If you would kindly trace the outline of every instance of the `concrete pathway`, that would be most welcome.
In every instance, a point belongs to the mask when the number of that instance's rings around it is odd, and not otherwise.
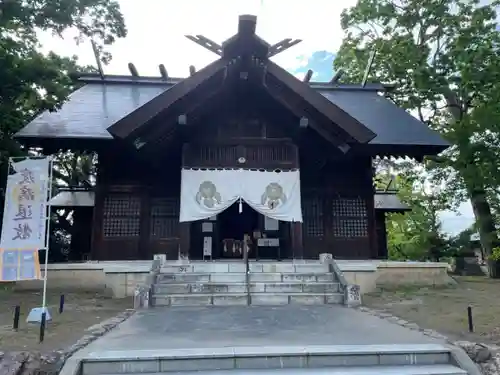
[[[66,361],[60,375],[77,375],[81,361],[86,359],[103,360],[111,358],[160,358],[168,352],[187,352],[200,354],[227,350],[251,352],[255,351],[268,353],[277,352],[319,350],[363,350],[367,348],[377,351],[396,350],[404,347],[427,351],[437,347],[448,346],[444,340],[433,338],[364,312],[336,305],[321,305],[311,306],[288,305],[276,307],[256,306],[226,306],[157,308],[138,312],[113,330],[76,353]],[[454,357],[469,374],[480,375],[479,371],[462,349],[453,348]]]
[[[237,306],[183,307],[145,310],[137,313],[106,335],[98,339],[75,355],[81,358],[92,352],[114,351],[174,349],[250,346],[365,345],[402,344],[444,344],[444,341],[438,340],[360,311],[334,305],[303,306],[297,305],[287,305],[278,307],[256,306]]]

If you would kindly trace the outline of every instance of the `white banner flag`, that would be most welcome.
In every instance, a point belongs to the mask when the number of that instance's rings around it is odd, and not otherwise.
[[[16,168],[17,173],[9,176],[7,182],[0,247],[3,249],[41,249],[45,248],[46,221],[46,215],[48,184],[48,175],[49,161],[46,157],[45,159],[31,159],[23,165],[23,169]]]

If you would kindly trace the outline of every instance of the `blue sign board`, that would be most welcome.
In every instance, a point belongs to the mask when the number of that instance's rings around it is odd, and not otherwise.
[[[41,278],[40,263],[39,264],[38,250],[17,250],[19,249],[11,250],[0,249],[0,282],[12,282],[26,280],[36,280]]]

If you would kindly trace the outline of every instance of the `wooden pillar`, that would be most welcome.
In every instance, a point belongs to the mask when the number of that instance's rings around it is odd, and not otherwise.
[[[304,255],[303,248],[303,243],[302,222],[291,222],[290,227],[292,254],[294,259],[303,259]]]
[[[153,258],[152,250],[150,244],[150,218],[151,214],[150,199],[150,190],[145,186],[141,188],[141,200],[140,223],[140,228],[139,251],[139,259],[152,260]]]
[[[370,250],[371,259],[378,259],[378,255],[377,224],[377,220],[374,200],[376,189],[374,179],[376,171],[370,158],[369,160],[369,166],[367,175],[370,188],[367,198],[368,227],[370,244]]]
[[[377,259],[388,259],[388,250],[387,237],[385,217],[386,215],[384,211],[376,210],[375,213],[376,220],[377,236]]]
[[[290,226],[291,241],[292,253],[294,258],[299,259],[304,259],[304,250],[303,227],[303,222],[293,222]],[[296,144],[292,146],[293,154],[293,161],[295,166],[300,167],[299,148]],[[304,219],[303,208],[302,210],[303,221]],[[304,198],[302,193],[301,200]],[[300,181],[301,187],[302,185],[302,181]]]
[[[190,258],[189,257],[190,250],[191,234],[190,236],[191,228],[191,223],[189,222],[184,222],[179,224],[180,237],[179,246],[179,252],[182,257]]]
[[[340,199],[338,195],[334,195],[333,189],[327,192],[329,193],[323,192],[320,196],[320,200],[322,207],[322,218],[323,222],[324,244],[321,248],[320,252],[331,253],[334,259],[335,258],[342,254],[342,250],[335,246],[337,239],[334,234],[334,224],[336,219],[338,219],[334,217],[333,205],[335,199]]]
[[[377,259],[378,257],[377,235],[376,220],[376,214],[374,206],[374,193],[370,192],[366,198],[367,210],[368,229],[370,252],[370,259]]]
[[[90,255],[92,244],[93,218],[93,208],[87,207],[76,207],[73,212],[73,224],[69,255],[68,256],[68,261],[83,261],[85,255]]]
[[[104,249],[103,242],[103,230],[104,201],[107,189],[98,179],[96,186],[94,196],[94,205],[92,223],[92,235],[90,254],[90,260],[106,260],[105,255],[103,253]]]

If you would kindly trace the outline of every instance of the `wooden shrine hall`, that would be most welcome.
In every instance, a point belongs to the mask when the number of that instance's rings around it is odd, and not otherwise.
[[[242,258],[242,248],[247,245],[251,259],[317,258],[320,253],[328,252],[341,259],[371,259],[387,257],[385,212],[406,210],[395,195],[375,191],[372,161],[377,156],[422,158],[426,155],[436,155],[448,146],[440,135],[383,96],[390,88],[380,84],[340,84],[336,77],[328,83],[310,82],[311,72],[301,81],[269,59],[298,42],[287,39],[272,46],[255,34],[256,16],[240,16],[237,33],[220,45],[200,35],[188,37],[218,55],[218,59],[197,72],[192,66],[186,79],[171,79],[162,64],[159,77],[144,77],[129,63],[131,76],[87,74],[78,77],[83,86],[74,92],[58,111],[42,113],[15,135],[26,147],[41,147],[46,154],[67,150],[95,152],[98,157],[96,184],[85,206],[93,205],[93,218],[85,214],[91,245],[89,251],[91,260],[128,260],[151,259],[154,254],[167,254],[167,259]],[[77,192],[66,192],[66,198],[58,197],[60,206],[78,206]]]

